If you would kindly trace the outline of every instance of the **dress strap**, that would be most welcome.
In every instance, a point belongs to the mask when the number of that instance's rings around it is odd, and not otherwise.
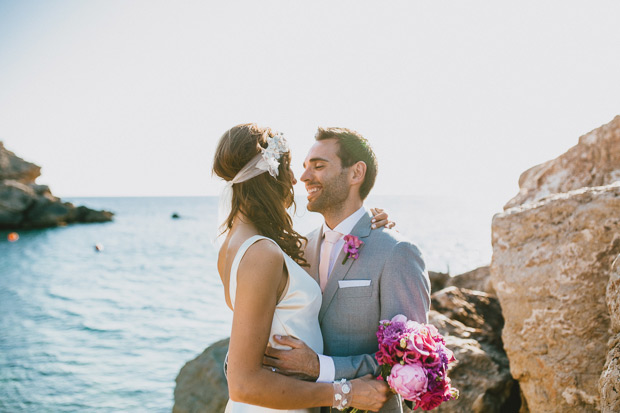
[[[238,268],[243,257],[251,245],[252,246],[257,241],[262,239],[266,239],[278,245],[275,241],[270,238],[260,235],[256,235],[249,238],[245,241],[242,244],[239,248],[232,263],[229,280],[229,293],[231,304],[234,310],[236,292],[237,284],[237,276]]]

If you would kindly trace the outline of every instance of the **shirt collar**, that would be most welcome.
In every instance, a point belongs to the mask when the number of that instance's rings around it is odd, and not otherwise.
[[[365,206],[362,207],[349,216],[336,226],[333,230],[338,232],[344,235],[350,234],[353,229],[358,222],[367,212]],[[324,221],[323,226],[323,233],[331,230]]]

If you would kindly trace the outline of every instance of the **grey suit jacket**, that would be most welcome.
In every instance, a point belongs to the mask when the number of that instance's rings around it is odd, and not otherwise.
[[[351,232],[365,243],[359,248],[359,257],[356,261],[350,258],[342,265],[346,254],[342,250],[335,263],[325,288],[319,319],[324,340],[324,354],[333,357],[336,373],[336,379],[343,378],[351,379],[371,373],[378,377],[379,369],[374,354],[378,349],[376,334],[380,321],[401,313],[413,320],[426,323],[430,304],[430,283],[420,251],[416,246],[406,240],[396,231],[383,229],[371,230],[371,214],[366,213]],[[306,270],[318,283],[318,275],[320,248],[323,232],[321,227],[307,235],[308,241],[305,250],[305,258],[311,266]],[[370,280],[370,285],[342,288],[338,283],[345,280]],[[399,411],[394,397],[384,407],[380,412],[394,412]]]

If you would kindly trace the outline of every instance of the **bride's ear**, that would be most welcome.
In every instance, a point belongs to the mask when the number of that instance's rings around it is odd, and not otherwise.
[[[353,185],[357,184],[361,185],[364,181],[367,168],[366,162],[359,161],[350,167],[350,180]]]

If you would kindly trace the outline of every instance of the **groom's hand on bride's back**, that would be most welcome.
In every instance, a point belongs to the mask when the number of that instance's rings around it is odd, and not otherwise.
[[[318,355],[302,341],[296,338],[289,336],[282,336],[274,335],[274,340],[279,344],[291,347],[291,350],[281,350],[268,346],[265,355],[263,362],[264,366],[273,369],[277,372],[288,376],[292,376],[304,380],[315,381],[319,378],[320,368]]]

